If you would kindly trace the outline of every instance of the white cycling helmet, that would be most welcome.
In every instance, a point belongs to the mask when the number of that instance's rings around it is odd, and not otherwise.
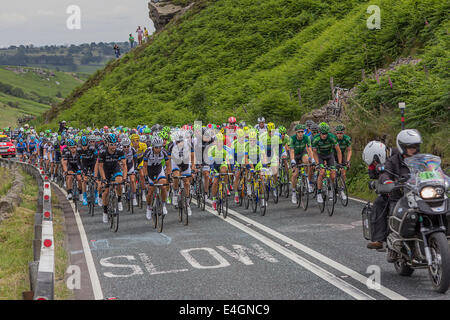
[[[400,131],[400,132],[397,136],[396,142],[398,150],[399,150],[402,155],[406,153],[406,149],[408,146],[412,146],[416,147],[416,153],[420,153],[420,146],[422,143],[422,139],[420,133],[415,129],[407,129]]]
[[[363,160],[366,164],[370,166],[375,160],[381,164],[383,164],[386,160],[386,147],[382,142],[376,141],[370,141],[366,146],[363,151],[362,156]]]
[[[155,147],[162,147],[164,143],[162,138],[158,136],[154,136],[152,140],[152,146]]]
[[[258,120],[258,122],[265,122],[265,118],[264,117],[260,117],[256,120]]]

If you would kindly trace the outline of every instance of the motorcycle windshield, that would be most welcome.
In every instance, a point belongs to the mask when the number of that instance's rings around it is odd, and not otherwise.
[[[450,178],[446,176],[440,166],[441,162],[440,157],[434,155],[428,154],[418,154],[411,157],[405,159],[405,162],[408,167],[410,171],[410,177],[407,183],[411,185],[416,187],[423,183],[427,183],[447,185],[450,183]]]

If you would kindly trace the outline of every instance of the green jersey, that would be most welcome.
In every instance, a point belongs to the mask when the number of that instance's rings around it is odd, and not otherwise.
[[[327,156],[331,154],[335,150],[335,146],[339,144],[338,143],[335,136],[334,135],[329,133],[326,139],[324,140],[321,139],[320,135],[316,135],[313,139],[312,144],[313,149],[316,149],[318,154],[325,156]]]
[[[245,162],[244,155],[245,157],[246,147],[246,139],[243,143],[239,143],[238,139],[235,140],[234,139],[231,145],[232,154],[234,159],[234,163],[237,164],[244,164]]]
[[[300,140],[299,141],[296,134],[294,134],[294,135],[290,137],[290,141],[289,146],[290,148],[294,149],[294,155],[300,155],[306,152],[306,148],[307,146],[311,147],[311,142],[309,137],[305,135],[302,136],[304,137]]]
[[[257,141],[253,146],[248,140],[245,145],[245,155],[247,155],[249,159],[249,162],[254,163],[256,163],[260,161],[262,152],[264,150],[264,146],[259,142]]]
[[[348,136],[344,134],[342,139],[341,140],[337,139],[337,141],[341,150],[342,153],[344,154],[344,153],[347,149],[347,148],[351,146],[351,137]]]

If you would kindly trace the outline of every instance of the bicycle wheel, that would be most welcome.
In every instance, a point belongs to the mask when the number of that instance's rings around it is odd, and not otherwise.
[[[304,175],[302,178],[301,186],[302,184],[301,193],[301,202],[302,208],[306,211],[308,207],[309,200],[309,196],[308,183],[307,179]]]
[[[222,212],[224,219],[227,217],[228,211],[228,197],[226,193],[224,191],[223,195],[221,203],[222,201]]]
[[[345,181],[344,180],[342,176],[339,176],[338,183],[338,187],[336,191],[337,193],[338,191],[339,195],[342,204],[345,208],[348,204],[348,194]],[[345,196],[345,201],[343,198],[341,194],[342,190],[344,192]]]
[[[90,184],[89,187],[89,194],[88,198],[89,210],[89,214],[92,216],[94,216],[95,200],[95,188],[93,184]]]
[[[332,216],[334,212],[335,202],[335,197],[336,199],[334,184],[329,177],[328,179],[327,177],[327,186],[326,193],[327,191],[326,201],[324,198],[324,202],[326,202],[327,211],[329,216]]]
[[[260,188],[259,192],[261,193],[260,199],[258,199],[259,206],[260,210],[260,215],[263,216],[265,215],[266,211],[267,204],[268,192],[267,188]]]
[[[110,207],[111,211],[109,211],[111,216],[111,223],[110,227],[111,231],[116,232],[118,231],[119,224],[119,220],[118,201],[116,196],[114,193],[114,196],[110,198]]]
[[[158,232],[161,233],[163,229],[163,224],[164,216],[162,210],[162,203],[161,196],[159,193],[158,195],[155,200],[156,200],[156,210],[157,228]]]
[[[183,197],[184,201],[183,208],[184,206],[183,215],[183,223],[185,226],[188,225],[188,212],[187,207],[189,199],[189,198],[185,196]]]
[[[323,179],[321,194],[322,196],[322,203],[317,202],[321,213],[324,212],[325,207],[325,203],[327,196],[327,190],[326,183],[326,179]],[[317,197],[319,193],[317,191]]]
[[[151,213],[152,219],[152,227],[156,229],[158,225],[157,210],[158,212],[157,205],[156,197],[156,193],[155,191],[153,195],[152,208],[152,215]]]
[[[184,196],[184,190],[178,190],[179,194],[177,195],[178,205],[178,221],[181,223],[183,220],[183,213],[184,207],[183,209],[184,200],[183,202]]]
[[[285,198],[288,198],[289,196],[289,188],[290,190],[289,181],[289,169],[285,166],[283,166],[284,175],[286,180],[285,183],[284,188]]]
[[[273,200],[275,204],[277,204],[279,199],[279,195],[278,194],[279,190],[279,186],[278,181],[273,181],[273,186],[272,184],[273,190],[272,189]]]
[[[252,211],[255,213],[258,205],[258,194],[259,184],[252,184],[252,194],[251,198],[252,204]]]

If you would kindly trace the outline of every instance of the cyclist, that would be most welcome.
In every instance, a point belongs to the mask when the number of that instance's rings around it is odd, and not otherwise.
[[[260,117],[257,119],[258,123],[258,124],[253,127],[259,132],[260,131],[265,131],[267,129],[267,125],[265,123],[265,119],[264,117]]]
[[[195,155],[193,147],[188,131],[182,131],[174,135],[174,143],[172,148],[170,151],[170,156],[172,172],[172,175],[178,177],[183,176],[184,190],[186,198],[189,198],[190,194],[190,178],[192,174],[192,170],[191,167],[194,162],[195,164]],[[176,206],[178,205],[177,201],[177,197],[179,184],[179,180],[175,178],[173,185],[173,205]],[[187,210],[189,217],[192,213],[189,202],[187,202]]]
[[[247,143],[246,141],[245,154],[245,162],[248,173],[259,172],[261,171],[262,166],[262,162],[266,163],[266,153],[262,151],[264,151],[264,147],[261,143],[257,138],[257,131],[253,129],[249,131],[249,135]],[[251,190],[250,177],[247,181],[247,194],[251,196]]]
[[[95,147],[89,144],[87,136],[83,136],[80,140],[80,146],[77,151],[80,156],[81,164],[81,169],[83,176],[82,183],[83,201],[83,205],[87,206],[88,202],[87,201],[87,196],[86,185],[88,181],[88,174],[95,174],[97,167],[97,161],[98,153]],[[97,201],[98,194],[96,189],[95,192],[95,204],[98,204],[98,199]]]
[[[164,163],[168,165],[168,170],[170,170],[170,166],[169,157],[167,153],[163,148],[163,140],[159,136],[155,136],[153,143],[153,147],[148,148],[145,153],[144,158],[144,162],[143,169],[146,181],[148,181],[149,185],[147,197],[147,203],[146,218],[151,221],[152,217],[152,205],[151,201],[154,190],[153,183],[159,183],[163,184],[168,183],[165,174],[166,167],[165,169]],[[161,188],[161,193],[163,204],[162,210],[164,215],[168,214],[167,213],[166,203],[167,195],[167,190],[166,186]]]
[[[281,139],[279,134],[275,132],[275,125],[272,121],[267,124],[267,131],[260,134],[259,140],[262,144],[266,153],[267,158],[267,162],[264,162],[264,167],[270,166],[270,170],[271,174],[274,178],[274,182],[278,180],[278,165],[280,157],[285,151],[283,147]],[[276,189],[273,189],[274,196],[276,197]]]
[[[213,129],[208,128],[207,126],[202,129],[202,136],[200,142],[199,139],[201,137],[194,137],[194,150],[201,150],[201,154],[196,154],[195,158],[196,160],[196,164],[197,168],[201,168],[202,172],[204,189],[204,193],[207,195],[208,194],[210,178],[209,172],[210,170],[210,165],[208,161],[208,153],[209,149],[213,144],[215,136]],[[207,198],[207,196],[204,197]]]
[[[131,140],[126,136],[122,138],[121,143],[122,149],[124,153],[126,160],[127,167],[128,173],[127,175],[130,179],[130,183],[132,195],[133,206],[138,206],[136,195],[136,176],[137,158],[137,154],[135,150],[131,145]]]
[[[62,157],[62,161],[63,171],[66,176],[67,199],[72,201],[73,197],[72,191],[73,187],[73,174],[76,174],[76,179],[78,182],[78,191],[81,196],[81,168],[80,159],[79,155],[77,151],[77,147],[76,143],[73,139],[69,139],[67,142],[68,147],[64,149]],[[70,175],[66,175],[69,173]]]
[[[234,200],[235,199],[235,204],[239,203],[239,199],[238,184],[240,179],[241,171],[241,166],[244,167],[245,163],[245,143],[246,145],[245,133],[243,129],[240,128],[236,130],[237,135],[237,139],[232,142],[231,148],[231,152],[233,160],[232,159],[231,169],[234,170],[234,175],[233,188],[235,192]]]
[[[107,148],[99,153],[98,164],[99,172],[104,184],[113,180],[116,183],[120,183],[127,179],[126,160],[123,151],[117,150],[118,142],[115,134],[108,134],[106,138]],[[108,209],[107,207],[109,199],[109,187],[105,187],[102,196],[102,202],[104,211],[103,216],[103,222],[108,224]],[[122,189],[119,184],[116,189],[118,200],[118,210],[123,212],[123,207],[121,199],[122,193]]]
[[[342,159],[343,159],[342,163],[345,167],[341,168],[340,171],[343,179],[346,180],[346,172],[350,167],[350,163],[352,154],[351,141],[351,137],[345,134],[345,126],[342,124],[340,124],[335,127],[335,131],[338,143],[342,153]],[[341,190],[341,196],[343,200],[347,200],[346,199],[345,191]],[[337,162],[337,156],[335,152],[335,159]]]
[[[342,154],[337,141],[333,135],[332,137],[329,133],[330,130],[329,125],[324,122],[322,122],[319,126],[320,135],[314,137],[312,142],[313,156],[316,163],[319,164],[320,170],[317,184],[318,190],[317,196],[317,200],[319,203],[323,203],[323,200],[321,192],[322,184],[322,180],[325,174],[324,163],[331,168],[331,178],[334,182],[336,176],[335,165],[335,159],[333,154],[334,150],[336,151],[339,165],[342,163]]]
[[[213,171],[214,175],[212,187],[213,205],[214,210],[217,210],[217,204],[216,199],[218,191],[218,173],[228,173],[228,166],[231,150],[224,144],[225,138],[223,134],[219,132],[216,134],[216,138],[214,144],[210,147],[208,151],[208,155],[211,165],[211,170]],[[228,177],[225,177],[226,184],[228,181]],[[227,194],[229,191],[227,188]]]
[[[130,136],[131,142],[131,146],[135,149],[136,153],[136,161],[138,173],[139,174],[142,193],[142,200],[146,199],[144,171],[142,170],[144,161],[144,155],[147,149],[147,144],[140,141],[140,138],[138,134],[133,134]]]
[[[27,143],[25,142],[23,138],[19,138],[19,141],[16,146],[16,151],[19,156],[19,161],[25,161],[25,157],[26,153],[28,146],[27,148]]]
[[[39,143],[37,139],[36,139],[34,135],[30,135],[29,142],[28,140],[27,147],[27,151],[29,155],[29,159],[30,163],[34,163],[34,162],[36,159],[37,155],[38,143]]]
[[[291,165],[293,169],[292,177],[291,181],[292,199],[292,203],[295,204],[297,203],[297,199],[295,190],[299,173],[299,169],[295,165],[298,163],[308,164],[310,163],[309,159],[313,159],[313,153],[311,147],[311,141],[309,137],[304,134],[306,126],[302,124],[298,124],[295,128],[295,135],[291,136],[289,145],[290,149],[290,153]],[[312,170],[310,166],[307,173],[308,175],[308,192],[313,192],[312,183]]]

